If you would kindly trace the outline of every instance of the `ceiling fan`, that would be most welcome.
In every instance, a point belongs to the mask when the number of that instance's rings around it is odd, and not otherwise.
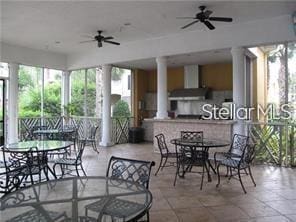
[[[181,29],[184,29],[198,22],[202,22],[203,23],[211,30],[216,29],[210,21],[227,22],[232,22],[233,20],[232,18],[226,17],[210,17],[210,16],[213,12],[209,10],[206,10],[206,6],[199,6],[199,8],[201,11],[194,16],[196,17],[177,17],[177,19],[194,19],[194,21],[182,27]]]
[[[89,36],[86,37],[93,39],[91,40],[90,40],[79,42],[81,43],[85,43],[97,41],[98,45],[99,48],[103,46],[103,42],[106,43],[117,45],[120,45],[120,43],[112,41],[109,41],[114,39],[115,38],[111,36],[105,37],[101,35],[103,31],[99,30],[98,31],[97,30],[98,34],[99,35],[93,36],[95,37]]]

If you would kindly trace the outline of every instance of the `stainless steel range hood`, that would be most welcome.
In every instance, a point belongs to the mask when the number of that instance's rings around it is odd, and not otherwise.
[[[207,94],[209,90],[209,88],[188,88],[184,89],[181,89],[175,90],[170,93],[169,100],[204,100],[207,98]]]
[[[207,96],[207,94],[209,90],[208,88],[198,88],[199,86],[199,66],[197,65],[187,65],[189,66],[184,66],[184,89],[181,89],[175,90],[170,93],[169,100],[174,100],[178,101],[181,100],[185,101],[196,100],[205,100]]]

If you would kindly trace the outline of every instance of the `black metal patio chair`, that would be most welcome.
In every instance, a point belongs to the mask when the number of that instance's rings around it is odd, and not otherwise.
[[[24,182],[29,182],[27,181],[28,177],[30,179],[30,183],[33,184],[36,182],[41,182],[42,178],[42,174],[43,172],[47,180],[49,180],[48,174],[47,157],[46,153],[37,149],[36,147],[32,147],[29,151],[23,152],[19,152],[11,150],[4,148],[2,150],[5,156],[6,160],[6,167],[11,169],[18,169],[20,170],[19,175],[23,176]],[[34,176],[38,176],[38,179],[35,179]]]
[[[215,168],[217,168],[217,164],[223,160],[228,158],[231,157],[239,157],[242,155],[243,151],[249,140],[249,137],[244,135],[236,134],[234,134],[232,140],[231,145],[228,151],[226,152],[215,152],[214,157],[210,160],[214,160]],[[227,175],[229,173],[227,168]]]
[[[165,140],[165,136],[163,134],[159,134],[154,137],[157,139],[158,148],[160,152],[161,156],[161,160],[160,161],[159,166],[155,174],[155,176],[156,176],[161,168],[162,171],[164,167],[167,167],[174,166],[174,165],[176,162],[177,154],[172,152],[170,152],[168,148]],[[168,160],[168,159],[173,160],[169,162],[170,164],[171,165],[166,165]],[[164,163],[163,161],[164,159]]]
[[[10,162],[9,158],[9,154],[5,153],[5,148],[1,147],[1,149],[3,157],[2,165],[0,172],[0,193],[4,195],[5,195],[19,189],[24,178],[24,176],[22,172],[23,168],[21,165]]]
[[[89,135],[84,138],[82,138],[82,142],[83,140],[87,146],[88,145],[92,146],[93,150],[98,153],[99,153],[97,146],[98,139],[96,137],[99,127],[100,126],[92,126],[90,130]]]
[[[203,139],[203,131],[181,131],[181,139],[190,140],[201,141],[202,143]]]
[[[207,165],[208,157],[208,153],[205,148],[197,146],[200,142],[201,144],[203,140],[203,132],[201,131],[181,131],[181,140],[183,139],[186,141],[194,141],[195,145],[184,145],[184,143],[180,144],[181,145],[175,144],[175,149],[178,154],[177,157],[177,167],[174,182],[174,186],[175,186],[178,175],[180,177],[184,177],[185,173],[188,172],[192,172],[192,168],[195,167],[202,167],[202,172],[196,172],[201,174],[202,176],[201,180],[200,189],[202,190],[204,178],[205,171],[205,169],[208,174],[209,170]]]
[[[143,185],[146,189],[150,189],[149,188],[150,175],[152,167],[156,164],[154,162],[122,158],[112,156],[110,159],[107,170],[106,176],[112,179],[126,180],[137,183]],[[103,197],[102,199],[93,203],[86,205],[85,208],[86,212],[85,213],[86,217],[88,217],[88,211],[94,211],[92,212],[102,213],[106,215],[110,215],[112,219],[117,218],[123,219],[123,222],[129,216],[135,214],[138,210],[144,207],[138,203],[131,201],[124,200],[116,198],[109,200],[107,208],[102,207],[106,204],[106,200]],[[149,205],[147,212],[144,212],[132,221],[137,221],[146,215],[147,217],[146,221],[149,221]],[[112,186],[120,186],[120,184],[112,184]]]
[[[53,165],[54,174],[57,175],[56,172],[56,166],[59,165],[61,170],[62,175],[61,176],[62,178],[65,174],[65,170],[66,170],[70,172],[74,170],[68,168],[71,166],[75,167],[76,172],[77,176],[80,176],[79,171],[79,166],[85,176],[87,176],[85,171],[83,167],[82,158],[86,143],[84,141],[80,141],[78,145],[78,152],[75,157],[67,156],[65,156],[61,158],[57,158],[50,161]]]
[[[257,144],[246,144],[243,149],[242,152],[241,156],[237,156],[237,157],[230,156],[223,160],[219,162],[217,168],[218,177],[218,181],[217,188],[220,184],[220,169],[219,171],[220,166],[226,166],[226,167],[231,169],[231,173],[229,176],[229,180],[235,176],[238,175],[238,179],[245,194],[246,193],[247,193],[242,181],[241,176],[242,172],[240,171],[244,170],[246,175],[250,176],[255,187],[257,185],[256,184],[252,174],[251,168],[251,164],[255,157],[256,145]],[[246,173],[246,170],[248,170],[248,174]]]

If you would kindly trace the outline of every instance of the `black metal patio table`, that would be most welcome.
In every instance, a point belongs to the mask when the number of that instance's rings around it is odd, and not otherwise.
[[[53,215],[61,215],[65,221],[73,222],[84,221],[134,221],[147,212],[151,206],[152,202],[152,195],[150,191],[143,186],[137,183],[125,180],[116,179],[94,176],[96,177],[73,177],[64,179],[47,181],[25,188],[16,191],[5,196],[0,199],[0,205],[1,221],[54,221]],[[125,204],[132,203],[137,203],[138,209],[126,218],[116,218],[112,217],[112,210],[116,210],[122,206],[115,206],[109,203],[114,203],[113,199],[118,199],[125,200]],[[89,214],[86,217],[85,206],[96,201],[102,201],[103,205],[100,209],[99,214]],[[103,213],[108,211],[108,215]]]
[[[69,129],[40,129],[33,131],[33,135],[37,135],[38,136],[42,139],[57,139],[62,138],[66,136],[70,138],[70,136],[77,131],[73,128]]]
[[[44,152],[44,156],[47,156],[48,153],[53,151],[64,150],[68,149],[70,147],[74,144],[72,141],[49,140],[33,140],[31,141],[23,141],[15,143],[7,144],[5,148],[11,151],[16,153],[21,152],[25,152],[32,151],[32,148],[36,148],[36,151],[40,151]],[[51,168],[50,168],[47,163],[47,168],[54,177],[56,178],[56,176]]]
[[[198,149],[201,150],[202,150],[207,153],[207,157],[208,156],[209,150],[210,148],[214,148],[225,147],[230,145],[230,143],[231,142],[222,140],[205,138],[201,139],[191,139],[177,138],[171,140],[171,143],[177,146],[184,147],[188,149],[190,149],[190,151],[192,154],[192,162],[194,162],[194,155]],[[207,160],[209,167],[209,168],[206,167],[207,172],[208,176],[208,181],[211,181],[211,176],[209,171],[211,167],[214,173],[215,171],[215,170],[213,166],[211,164],[209,159],[207,159]],[[187,172],[185,171],[182,176]]]

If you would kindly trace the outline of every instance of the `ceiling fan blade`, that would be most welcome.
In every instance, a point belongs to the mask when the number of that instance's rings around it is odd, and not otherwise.
[[[196,20],[182,27],[181,29],[184,29],[198,22],[200,20]]]
[[[86,41],[82,41],[78,43],[84,43],[93,42],[97,40],[88,40]]]
[[[81,35],[81,37],[89,38],[93,39],[94,37],[95,36],[85,35]]]
[[[224,17],[210,17],[209,20],[212,21],[228,22],[232,22],[234,20],[232,18]]]
[[[215,29],[215,28],[210,22],[206,20],[205,22],[204,20],[204,24],[211,30]]]
[[[104,41],[104,42],[116,45],[120,45],[120,43],[112,41],[105,40],[107,41]]]
[[[205,17],[209,17],[213,12],[209,10],[208,10],[204,12]]]
[[[111,36],[110,36],[108,37],[104,37],[104,40],[111,40],[115,38]]]
[[[176,19],[195,19],[195,17],[176,17]]]

